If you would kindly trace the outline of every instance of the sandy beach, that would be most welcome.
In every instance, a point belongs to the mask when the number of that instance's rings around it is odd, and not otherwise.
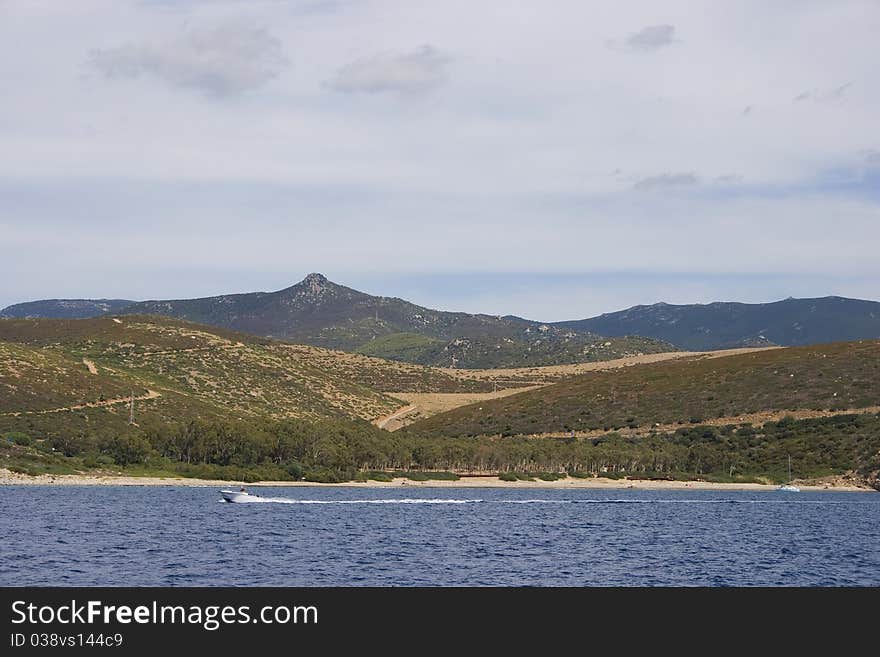
[[[404,478],[396,478],[389,482],[370,481],[337,483],[319,483],[300,481],[269,481],[246,483],[248,488],[269,487],[346,487],[369,488],[497,488],[544,489],[634,489],[657,490],[715,490],[770,491],[776,489],[775,485],[751,483],[716,483],[712,482],[597,478],[587,479],[569,477],[553,481],[502,481],[498,477],[474,476],[464,476],[455,481],[439,480],[415,481]],[[28,476],[0,468],[0,485],[75,486],[180,486],[225,488],[242,486],[241,481],[212,480],[185,478],[140,477],[119,475],[95,475],[89,474]],[[794,482],[804,491],[875,492],[871,487],[828,480],[830,481],[808,484]]]

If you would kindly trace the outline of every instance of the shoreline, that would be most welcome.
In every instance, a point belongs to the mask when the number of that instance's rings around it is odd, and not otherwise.
[[[243,484],[250,488],[272,487],[277,488],[315,487],[346,488],[502,488],[525,489],[607,489],[773,491],[778,487],[774,484],[744,483],[720,483],[703,481],[618,479],[597,478],[587,479],[569,477],[553,481],[503,481],[496,477],[473,477],[463,476],[457,481],[441,480],[415,481],[404,478],[396,478],[389,482],[372,481],[333,483],[323,483],[299,481],[263,481]],[[0,469],[0,486],[136,486],[155,487],[159,486],[234,488],[242,486],[241,481],[195,479],[178,477],[139,477],[135,476],[78,474],[74,475],[43,475],[31,476]],[[794,481],[803,491],[860,492],[877,492],[872,487],[852,484],[841,484],[838,480],[825,483],[802,484]]]

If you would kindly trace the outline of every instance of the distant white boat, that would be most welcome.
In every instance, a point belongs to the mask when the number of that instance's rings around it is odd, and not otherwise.
[[[259,501],[263,499],[258,495],[252,494],[243,489],[238,491],[226,490],[221,490],[220,493],[225,501],[231,503],[243,503]]]
[[[791,474],[791,458],[789,454],[788,461],[788,483],[780,486],[775,490],[782,492],[801,492],[800,488],[791,484],[792,477]]]

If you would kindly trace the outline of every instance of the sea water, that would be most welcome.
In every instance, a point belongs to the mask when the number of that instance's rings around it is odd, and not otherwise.
[[[292,488],[256,489],[266,500],[256,504],[223,504],[217,489],[186,487],[121,487],[4,486],[0,528],[0,585],[112,585],[185,586],[475,585],[588,586],[674,585],[695,586],[758,585],[812,586],[880,585],[880,493],[784,492],[428,488]]]

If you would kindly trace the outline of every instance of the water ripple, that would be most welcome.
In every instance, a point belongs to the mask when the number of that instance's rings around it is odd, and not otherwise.
[[[265,504],[219,504],[217,490],[196,488],[28,487],[4,486],[4,512],[0,517],[0,585],[267,585],[314,586],[337,585],[520,585],[524,586],[643,585],[723,586],[739,585],[880,586],[880,495],[830,492],[784,495],[763,492],[555,490],[421,488],[416,498],[412,490],[331,488],[263,490]]]

